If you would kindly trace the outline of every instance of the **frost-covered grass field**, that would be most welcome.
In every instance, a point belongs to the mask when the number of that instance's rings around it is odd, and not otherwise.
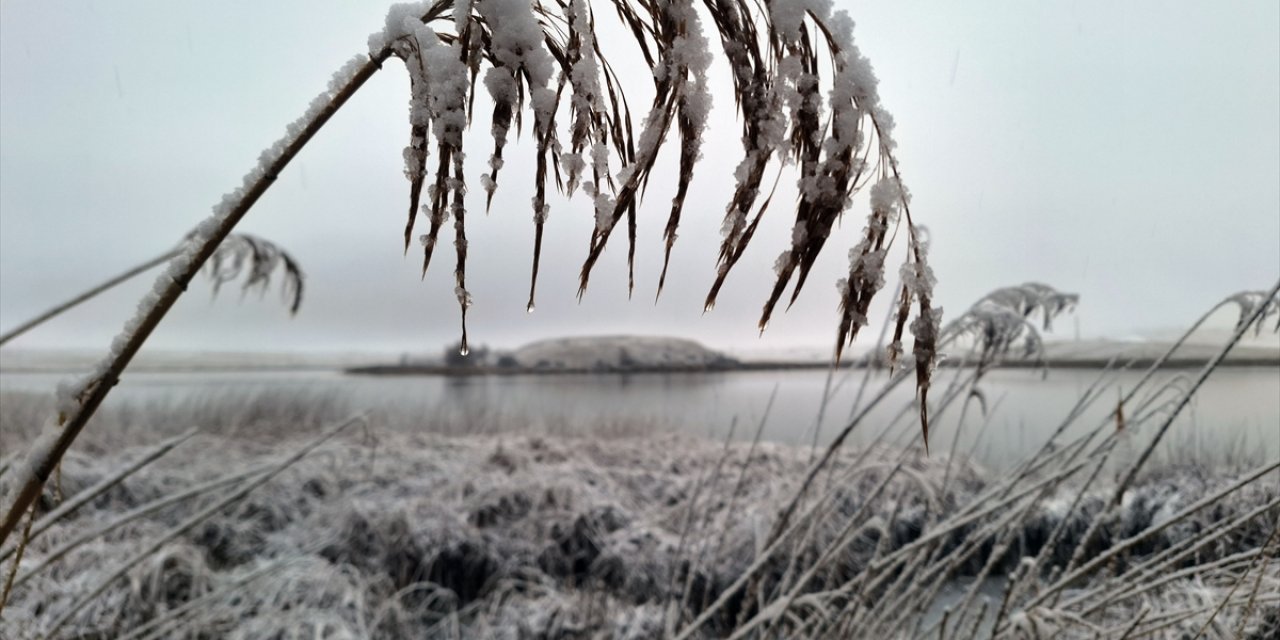
[[[374,413],[366,423],[349,426],[267,479],[263,474],[311,446],[348,415],[344,403],[303,392],[105,409],[44,494],[0,627],[2,637],[475,638],[553,638],[764,637],[986,637],[996,626],[1005,637],[1191,637],[1202,629],[1211,637],[1273,637],[1280,619],[1280,566],[1275,528],[1280,515],[1280,474],[1190,463],[1152,468],[1127,491],[1118,509],[1106,510],[1118,473],[1109,469],[1081,494],[1095,458],[1066,446],[1043,452],[1012,473],[998,474],[918,448],[844,450],[818,477],[812,499],[802,501],[776,544],[768,542],[811,465],[811,449],[749,440],[725,443],[671,433],[647,423],[613,425],[602,434],[585,425],[566,425],[545,435],[514,434],[514,424],[467,436],[465,425]],[[8,392],[0,401],[0,433],[19,450],[50,407],[48,396]],[[188,439],[118,483],[108,480],[174,437]],[[11,544],[3,552],[5,570],[13,563]]]
[[[89,374],[60,383],[54,396],[5,395],[1,409],[0,638],[522,638],[1273,637],[1280,631],[1280,460],[1164,463],[1152,455],[1219,359],[1195,377],[1117,388],[1102,375],[1079,405],[1119,398],[1106,419],[1077,433],[1075,408],[1041,446],[996,473],[979,468],[936,437],[949,409],[963,418],[986,373],[1012,352],[1043,354],[1033,315],[1048,324],[1079,299],[1038,282],[998,289],[943,324],[924,229],[915,222],[899,172],[893,118],[881,102],[875,73],[853,38],[853,19],[827,2],[614,2],[599,15],[615,14],[624,37],[597,36],[593,2],[437,1],[393,6],[364,51],[351,58],[179,247],[150,264],[169,263]],[[550,426],[542,436],[511,428],[519,415],[479,424],[378,411],[349,418],[342,402],[322,395],[197,399],[157,407],[102,404],[146,342],[199,272],[260,288],[283,266],[293,311],[300,301],[301,272],[269,242],[224,255],[238,224],[325,124],[393,57],[404,62],[409,82],[408,142],[400,153],[409,187],[405,252],[419,229],[424,276],[443,229],[452,226],[461,355],[467,354],[468,259],[508,260],[481,242],[468,254],[466,142],[478,86],[487,95],[492,148],[478,186],[493,197],[512,125],[531,124],[533,249],[527,308],[532,313],[550,191],[584,195],[594,223],[577,284],[580,299],[611,237],[628,247],[628,296],[634,290],[637,214],[664,145],[680,155],[657,290],[660,294],[710,119],[712,60],[723,59],[743,135],[719,238],[703,244],[717,266],[702,308],[708,311],[754,237],[772,196],[773,167],[795,166],[794,225],[785,230],[758,325],[763,333],[788,287],[794,303],[833,230],[865,190],[866,223],[850,251],[848,276],[839,280],[835,357],[859,336],[892,263],[901,263],[882,351],[894,372],[858,411],[826,446],[790,447],[755,440],[701,440],[636,424]],[[1280,311],[1279,285],[1224,299],[1242,310],[1237,331],[1215,358]],[[642,96],[621,84],[631,65],[612,51],[630,39],[655,81]],[[909,379],[916,399],[899,413],[912,422],[867,420],[867,412]],[[843,446],[858,424],[886,432],[906,424],[912,439]],[[963,359],[973,373],[946,386],[934,370],[941,354]],[[73,305],[121,281],[119,277],[69,302]]]

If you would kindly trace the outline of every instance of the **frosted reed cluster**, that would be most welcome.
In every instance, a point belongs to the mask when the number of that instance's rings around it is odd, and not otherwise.
[[[497,187],[510,132],[529,116],[536,152],[532,206],[534,245],[528,309],[533,311],[550,180],[561,193],[589,197],[596,221],[579,277],[579,297],[585,293],[592,270],[616,228],[626,218],[630,292],[634,287],[637,218],[642,195],[659,152],[670,140],[679,139],[680,170],[664,231],[664,260],[657,291],[660,295],[712,107],[708,75],[714,55],[709,34],[717,35],[732,78],[733,95],[742,126],[742,158],[734,172],[736,186],[725,207],[715,282],[706,296],[705,309],[713,308],[720,289],[750,243],[772,198],[761,189],[769,163],[793,168],[799,192],[789,246],[775,261],[776,278],[758,321],[762,332],[786,288],[793,285],[788,304],[795,302],[836,221],[851,207],[853,195],[870,185],[871,205],[864,237],[850,253],[850,276],[840,283],[842,317],[837,349],[851,341],[866,322],[866,309],[884,282],[884,264],[893,233],[904,216],[910,249],[904,271],[898,338],[913,305],[919,307],[915,349],[923,388],[934,357],[939,311],[928,306],[934,280],[893,157],[892,118],[880,104],[875,73],[854,42],[852,19],[824,2],[786,0],[762,6],[733,0],[635,2],[619,0],[593,6],[585,0],[546,3],[523,0],[465,0],[455,3],[399,4],[389,12],[385,30],[370,37],[371,52],[389,49],[404,62],[410,78],[409,141],[403,152],[410,193],[404,241],[408,251],[419,215],[430,225],[421,238],[425,274],[443,228],[452,217],[457,257],[455,279],[466,347],[467,259],[464,130],[471,127],[478,82],[491,100],[489,170],[478,177],[489,203]],[[602,6],[614,13],[653,72],[654,99],[638,123],[609,59],[623,54],[600,43],[595,10]]]

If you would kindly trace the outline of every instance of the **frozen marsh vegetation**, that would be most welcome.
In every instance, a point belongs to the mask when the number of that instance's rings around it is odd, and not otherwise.
[[[631,37],[605,44],[596,32],[598,2],[546,4],[515,0],[442,0],[394,6],[364,52],[351,59],[242,180],[192,232],[89,376],[61,386],[40,420],[7,418],[0,470],[3,635],[7,637],[459,638],[1090,637],[1273,637],[1280,625],[1280,460],[1240,470],[1147,464],[1177,416],[1239,338],[1277,316],[1279,286],[1227,299],[1242,311],[1231,341],[1185,387],[1148,380],[1119,393],[1115,412],[1082,436],[1063,436],[1075,413],[1035,451],[1003,473],[987,473],[956,452],[929,451],[930,421],[969,406],[985,373],[1019,346],[1032,357],[1043,350],[1033,318],[1047,324],[1077,300],[1035,282],[996,291],[946,324],[933,296],[936,280],[895,154],[894,121],[880,100],[876,76],[854,39],[853,20],[826,0],[609,2],[606,6]],[[337,110],[393,57],[404,63],[409,78],[408,143],[401,153],[410,188],[405,251],[420,215],[430,224],[421,239],[425,274],[444,226],[452,219],[462,352],[467,353],[467,310],[476,302],[467,284],[465,133],[472,123],[478,81],[491,101],[489,170],[478,179],[489,197],[497,188],[507,138],[529,112],[534,141],[533,252],[528,309],[533,311],[549,185],[590,198],[595,223],[578,278],[579,298],[614,231],[626,228],[631,293],[639,206],[663,146],[678,138],[677,186],[662,237],[669,260],[712,107],[707,70],[721,53],[728,65],[742,145],[704,309],[710,310],[773,199],[766,176],[786,168],[796,187],[795,215],[757,323],[762,333],[789,286],[794,304],[835,226],[867,189],[870,208],[841,282],[835,358],[864,328],[896,238],[901,257],[887,343],[888,389],[910,379],[917,395],[902,413],[918,417],[922,446],[842,446],[866,414],[855,412],[826,448],[793,448],[752,440],[725,444],[669,434],[453,435],[376,414],[349,418],[322,404],[193,416],[202,430],[144,415],[106,412],[80,437],[141,346],[201,269],[219,270],[218,252],[243,217]],[[631,45],[653,73],[653,100],[633,113],[605,45]],[[932,395],[934,368],[943,347],[962,354],[974,372]],[[1091,404],[1109,390],[1106,370],[1079,401]],[[111,430],[149,419],[156,429]],[[1,412],[28,405],[10,396]]]
[[[0,560],[9,564],[3,633],[16,637],[634,638],[803,637],[1173,637],[1191,636],[1267,638],[1276,631],[1280,585],[1280,460],[1247,461],[1236,468],[1190,463],[1142,464],[1194,387],[1166,386],[1156,365],[1108,417],[1083,436],[1062,436],[1075,413],[1038,450],[1003,473],[991,473],[952,451],[926,455],[920,446],[829,447],[815,464],[815,450],[758,441],[713,442],[633,424],[602,433],[596,424],[533,435],[516,420],[477,436],[474,419],[453,423],[435,416],[381,414],[338,433],[350,408],[330,395],[226,398],[175,406],[115,406],[106,411],[38,497],[21,542],[0,547]],[[966,338],[976,367],[936,395],[930,413],[939,418],[1006,357],[1041,350],[1035,315],[1044,324],[1076,302],[1074,296],[1030,283],[991,292],[944,328],[945,343]],[[38,439],[35,419],[52,409],[48,396],[13,393],[0,401],[0,434],[23,443]],[[1235,337],[1260,329],[1275,313],[1275,290],[1229,297],[1242,311]],[[14,457],[0,460],[0,497],[14,493]],[[1106,370],[1079,403],[1111,397]],[[888,387],[911,377],[909,368],[885,381]],[[1156,436],[1147,449],[1138,449],[1138,433]]]
[[[1048,452],[1031,468],[1003,475],[920,449],[843,449],[824,471],[821,490],[797,512],[794,527],[772,545],[769,532],[811,468],[810,449],[749,440],[725,444],[636,425],[607,435],[582,429],[538,436],[516,431],[467,436],[467,426],[381,415],[326,442],[260,486],[213,511],[348,414],[348,406],[308,395],[225,399],[174,407],[125,405],[100,414],[101,424],[63,464],[60,479],[46,488],[0,627],[3,637],[460,638],[711,638],[727,636],[789,597],[794,620],[772,620],[750,637],[774,637],[793,623],[804,637],[963,637],[1001,625],[1003,637],[1119,637],[1141,613],[1150,638],[1193,634],[1224,601],[1210,637],[1269,637],[1280,607],[1274,522],[1280,514],[1280,472],[1272,462],[1264,475],[1189,464],[1152,468],[1110,509],[1114,473],[1086,488],[1083,462]],[[49,409],[47,397],[15,393],[3,399],[0,426],[7,438],[30,439],[27,419]],[[1107,561],[1042,605],[1020,610],[1057,583],[1066,567],[1102,557]],[[122,577],[111,577],[129,557],[142,560]],[[858,626],[829,628],[859,611]],[[193,436],[178,429],[193,422],[206,426]],[[141,468],[116,483],[114,478],[131,466]],[[0,549],[7,567],[15,546]]]

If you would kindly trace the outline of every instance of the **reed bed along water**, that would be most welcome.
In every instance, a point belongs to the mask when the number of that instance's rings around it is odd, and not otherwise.
[[[488,433],[466,435],[462,424],[378,414],[297,457],[350,408],[303,393],[110,408],[37,502],[39,515],[9,593],[0,633],[6,637],[494,637],[498,638],[821,637],[1003,637],[1178,637],[1207,624],[1210,637],[1267,637],[1276,623],[1280,580],[1275,524],[1280,516],[1280,472],[1253,473],[1182,461],[1145,471],[1114,508],[1109,503],[1120,475],[1072,443],[1045,449],[1012,474],[995,474],[943,452],[885,446],[837,452],[781,536],[770,534],[811,468],[812,449],[752,440],[753,424],[734,427],[749,437],[728,443],[677,434],[654,424],[618,425],[604,438],[581,425],[535,436],[502,419]],[[10,393],[0,402],[0,431],[9,442],[30,438],[29,419],[48,409],[44,396]],[[159,447],[173,448],[117,482],[119,472]],[[6,569],[13,563],[13,544],[0,551]],[[58,509],[78,497],[93,496],[73,510]]]
[[[344,420],[352,408],[338,395],[300,391],[107,406],[93,430],[38,494],[19,538],[4,545],[3,634],[18,637],[392,637],[629,638],[920,637],[1270,637],[1280,616],[1280,461],[1252,456],[1216,461],[1155,455],[1180,413],[1239,337],[1275,315],[1275,290],[1242,308],[1235,336],[1194,378],[1149,368],[1136,386],[1117,392],[1114,368],[1102,369],[1053,433],[998,473],[986,470],[955,445],[928,453],[915,437],[922,395],[902,406],[897,419],[868,419],[869,411],[914,374],[908,366],[875,385],[863,379],[850,419],[825,445],[789,446],[760,440],[765,423],[733,425],[723,443],[647,422],[522,424],[518,414],[416,414],[386,409]],[[1037,354],[1041,338],[1025,317],[1036,310],[1046,323],[1063,309],[1038,287],[1012,288],[1038,297],[989,295],[942,331],[945,345],[969,335],[971,363],[926,401],[935,425],[949,425],[982,397],[980,382],[1019,344]],[[8,391],[0,411],[0,434],[19,445],[40,438],[38,417],[52,410],[47,397]],[[20,457],[0,459],[0,497],[24,485]],[[844,444],[858,426],[877,434],[858,446]],[[1086,408],[1119,398],[1101,421]]]

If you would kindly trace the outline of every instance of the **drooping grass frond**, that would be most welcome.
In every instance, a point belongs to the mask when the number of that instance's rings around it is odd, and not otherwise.
[[[291,314],[296,314],[302,301],[303,275],[297,260],[279,246],[262,238],[246,234],[232,234],[214,252],[205,272],[213,282],[215,294],[222,284],[236,279],[244,272],[249,273],[242,288],[247,292],[252,289],[265,291],[269,284],[272,273],[279,269],[283,271],[282,294],[289,306]],[[171,260],[181,252],[181,246],[129,269],[81,293],[0,335],[0,346],[36,327],[105,292],[116,286]]]
[[[1260,290],[1239,292],[1223,300],[1215,309],[1225,306],[1232,305],[1238,307],[1239,315],[1236,325],[1237,330],[1243,326],[1252,327],[1256,335],[1262,332],[1272,316],[1276,318],[1275,325],[1272,330],[1280,333],[1280,297],[1275,291],[1269,292]]]
[[[712,58],[710,36],[717,36],[732,74],[734,99],[743,129],[743,157],[735,173],[736,186],[727,206],[716,277],[704,305],[710,310],[726,278],[750,242],[771,198],[757,204],[768,165],[794,165],[800,194],[788,250],[776,260],[777,277],[759,320],[762,331],[787,285],[794,285],[789,301],[795,302],[835,223],[850,206],[853,195],[875,180],[866,236],[851,254],[850,277],[841,284],[843,314],[840,345],[852,339],[865,321],[865,309],[883,282],[883,262],[901,211],[906,211],[913,277],[909,298],[920,307],[916,354],[931,364],[937,314],[927,305],[932,280],[893,157],[892,119],[879,103],[874,72],[855,44],[849,16],[820,3],[778,2],[767,7],[729,0],[640,2],[613,0],[610,7],[631,37],[631,44],[653,69],[654,96],[643,121],[635,122],[609,58],[622,55],[623,42],[600,43],[595,10],[587,1],[467,0],[454,3],[451,16],[426,5],[397,5],[388,16],[386,30],[370,39],[372,50],[387,47],[406,64],[410,78],[410,138],[404,152],[411,193],[406,248],[412,233],[421,188],[428,188],[423,212],[431,226],[423,238],[425,271],[445,220],[453,215],[459,244],[458,290],[465,291],[465,189],[461,166],[465,129],[479,75],[495,107],[489,123],[493,141],[488,172],[479,177],[491,204],[511,132],[529,112],[537,155],[533,209],[535,247],[528,308],[533,310],[543,227],[549,213],[546,191],[548,173],[553,173],[559,190],[591,198],[596,221],[579,278],[579,296],[585,293],[592,271],[618,225],[627,218],[629,289],[633,288],[637,220],[643,192],[661,148],[673,138],[680,139],[679,172],[663,235],[664,256],[658,289],[661,293],[712,105],[707,76]],[[438,158],[433,178],[427,179],[427,131],[435,132]],[[921,382],[927,384],[929,366],[921,366]]]
[[[943,331],[944,341],[950,342],[964,338],[972,339],[979,352],[979,366],[989,365],[996,358],[1010,353],[1018,342],[1023,343],[1021,357],[1039,357],[1043,351],[1043,341],[1038,326],[1030,319],[1039,312],[1042,326],[1045,331],[1051,329],[1053,320],[1062,314],[1073,309],[1080,299],[1078,295],[1059,291],[1048,285],[1039,283],[1025,284],[997,289],[980,299],[963,314],[948,324]]]
[[[291,314],[297,314],[303,298],[304,275],[296,259],[276,244],[256,236],[240,233],[230,235],[216,250],[205,267],[206,273],[212,282],[215,295],[224,284],[244,277],[241,287],[244,292],[255,291],[265,292],[270,285],[273,274],[280,271],[282,280],[280,290],[283,298],[287,303]]]

